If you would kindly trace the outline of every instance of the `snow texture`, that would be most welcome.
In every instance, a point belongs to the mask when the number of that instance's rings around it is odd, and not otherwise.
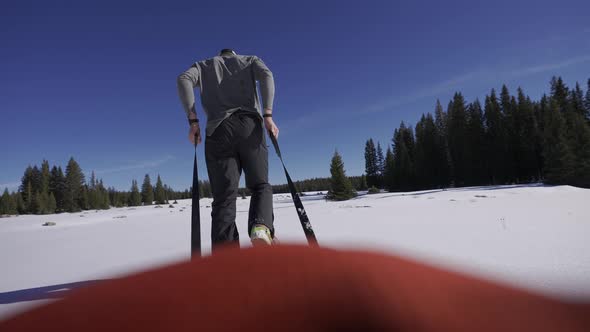
[[[555,297],[579,300],[590,299],[590,190],[566,186],[517,185],[511,186],[462,188],[401,193],[384,193],[360,196],[352,200],[340,202],[325,201],[320,193],[307,193],[302,200],[320,244],[327,247],[374,250],[408,257],[431,264],[524,288]],[[149,206],[38,216],[19,216],[0,219],[0,320],[60,296],[59,292],[78,285],[73,283],[116,277],[189,258],[191,200],[182,200],[172,208]],[[274,194],[275,227],[280,243],[306,243],[290,194]],[[211,199],[202,199],[200,203],[202,225],[203,253],[210,254],[210,225]],[[246,231],[249,199],[237,199],[237,221],[243,247],[250,246]],[[41,226],[47,222],[56,222],[55,226]]]

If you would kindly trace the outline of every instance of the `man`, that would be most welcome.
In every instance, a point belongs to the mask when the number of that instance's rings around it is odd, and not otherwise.
[[[194,88],[199,87],[203,109],[207,117],[205,147],[206,163],[213,196],[211,237],[213,249],[224,244],[239,244],[239,236],[235,222],[236,212],[236,200],[240,175],[244,169],[246,185],[252,194],[248,220],[248,230],[253,244],[271,244],[274,236],[272,196],[272,188],[268,182],[268,152],[263,125],[274,137],[278,137],[279,131],[272,118],[272,112],[275,86],[272,73],[259,57],[239,55],[231,49],[223,49],[218,56],[195,63],[187,70],[178,76],[177,83],[180,100],[188,117],[190,126],[189,139],[193,144],[201,144],[201,134],[195,104]],[[263,109],[260,104],[257,90],[256,81],[260,83]]]

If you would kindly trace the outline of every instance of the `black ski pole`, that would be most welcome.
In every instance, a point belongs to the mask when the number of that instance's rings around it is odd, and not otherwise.
[[[197,136],[195,136],[195,145],[194,164],[193,173],[192,196],[192,204],[191,227],[191,259],[197,258],[201,256],[201,232],[200,221],[199,188],[198,172],[197,161]]]
[[[299,196],[296,189],[286,168],[280,151],[278,143],[272,132],[268,132],[276,152],[282,164],[287,178],[288,184],[294,203],[300,222],[306,237],[309,245],[318,245],[313,229]]]

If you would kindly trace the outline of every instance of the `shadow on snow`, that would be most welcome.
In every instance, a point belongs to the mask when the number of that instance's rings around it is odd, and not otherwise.
[[[542,183],[531,183],[527,184],[501,185],[481,186],[463,187],[455,188],[435,189],[435,190],[412,192],[402,192],[389,195],[385,196],[378,197],[379,199],[392,197],[411,196],[417,196],[429,194],[446,191],[450,192],[471,191],[494,190],[502,190],[520,188],[546,187],[551,187],[550,185],[546,185]]]
[[[50,299],[56,299],[63,298],[66,294],[72,290],[94,284],[101,280],[89,280],[85,281],[63,284],[33,288],[19,290],[0,293],[0,304],[7,304],[30,301]]]

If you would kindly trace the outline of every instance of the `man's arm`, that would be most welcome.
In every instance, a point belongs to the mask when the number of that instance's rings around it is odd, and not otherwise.
[[[269,68],[265,64],[260,58],[256,57],[254,59],[253,66],[255,79],[260,82],[261,93],[264,113],[268,114],[272,113],[274,98],[275,87],[273,75]]]
[[[194,92],[194,88],[199,85],[199,69],[195,66],[193,66],[178,76],[177,81],[177,85],[179,97],[183,107],[186,114],[189,119],[196,119],[195,97]]]
[[[186,71],[178,76],[177,81],[178,94],[185,112],[189,120],[190,127],[189,132],[189,141],[194,144],[198,144],[201,143],[200,127],[197,118],[195,104],[194,88],[199,85],[199,69],[195,66],[193,66]]]
[[[256,57],[254,59],[253,66],[255,79],[259,81],[260,85],[262,98],[264,119],[264,124],[269,133],[278,139],[279,130],[272,118],[273,107],[275,87],[274,82],[273,74],[260,58]]]

